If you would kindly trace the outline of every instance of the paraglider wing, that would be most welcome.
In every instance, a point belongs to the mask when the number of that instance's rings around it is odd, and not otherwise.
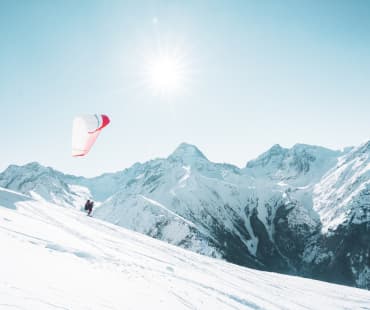
[[[73,122],[72,137],[72,156],[77,157],[86,155],[90,150],[100,133],[102,129],[110,123],[110,119],[105,115],[82,115],[75,118]]]

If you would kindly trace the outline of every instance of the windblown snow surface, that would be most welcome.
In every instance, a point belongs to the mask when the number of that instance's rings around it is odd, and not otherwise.
[[[370,309],[370,295],[369,291],[312,280],[243,268],[223,261],[202,256],[97,219],[88,217],[83,213],[73,209],[62,207],[8,190],[0,189],[0,309],[194,309]]]

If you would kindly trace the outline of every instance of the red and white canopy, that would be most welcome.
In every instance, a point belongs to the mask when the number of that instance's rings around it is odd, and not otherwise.
[[[102,129],[110,123],[110,119],[105,115],[98,115],[83,115],[75,117],[73,122],[72,137],[72,156],[76,157],[85,155],[88,153],[95,142]]]

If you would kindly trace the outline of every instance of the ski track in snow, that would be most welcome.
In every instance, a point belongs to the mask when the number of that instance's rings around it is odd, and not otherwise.
[[[370,295],[369,291],[317,281],[245,268],[196,254],[148,237],[87,216],[82,212],[18,196],[19,201],[14,203],[14,193],[3,194],[0,200],[0,244],[2,249],[0,261],[0,309],[101,309],[105,310],[138,309],[292,309],[370,309]],[[6,195],[11,198],[15,208],[2,207]],[[172,212],[157,202],[142,196],[149,202]]]

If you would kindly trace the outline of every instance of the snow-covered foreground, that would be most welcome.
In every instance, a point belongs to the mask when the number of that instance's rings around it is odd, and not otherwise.
[[[196,254],[168,244],[87,216],[83,213],[44,202],[31,199],[13,192],[0,189],[0,309],[213,309],[370,309],[370,295],[369,291],[300,278],[248,269]]]

